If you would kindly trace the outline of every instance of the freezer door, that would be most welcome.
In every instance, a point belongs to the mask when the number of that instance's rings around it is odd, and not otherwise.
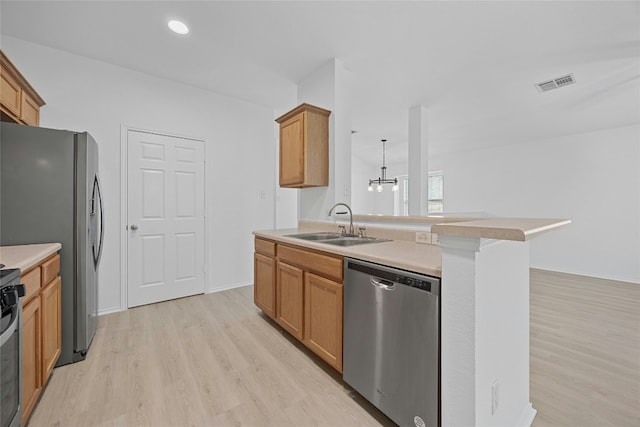
[[[76,185],[76,213],[77,219],[76,230],[78,253],[77,277],[75,295],[75,324],[74,361],[81,360],[85,357],[97,328],[98,292],[98,267],[102,249],[103,234],[102,217],[103,208],[98,173],[98,148],[95,141],[88,133],[77,133],[76,138],[76,156],[77,162]]]
[[[56,366],[72,363],[75,337],[75,293],[78,270],[78,257],[76,217],[76,183],[77,179],[76,134],[70,131],[50,129],[0,122],[0,150],[1,154],[0,171],[0,245],[15,245],[54,242],[62,243],[60,276],[62,280],[62,351]]]

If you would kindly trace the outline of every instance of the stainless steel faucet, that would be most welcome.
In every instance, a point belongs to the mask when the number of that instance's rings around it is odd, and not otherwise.
[[[338,206],[343,206],[347,208],[349,215],[349,219],[350,223],[349,228],[349,233],[350,235],[354,235],[353,217],[351,208],[350,208],[348,204],[340,202],[334,205],[334,206],[330,208],[327,215],[331,216],[332,211]],[[343,211],[344,212],[336,212],[336,214],[343,214],[348,213]]]

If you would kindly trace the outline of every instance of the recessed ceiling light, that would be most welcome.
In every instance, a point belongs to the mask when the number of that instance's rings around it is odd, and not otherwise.
[[[174,32],[181,35],[185,35],[189,33],[189,29],[186,24],[180,21],[174,20],[172,20],[168,22],[168,27]]]

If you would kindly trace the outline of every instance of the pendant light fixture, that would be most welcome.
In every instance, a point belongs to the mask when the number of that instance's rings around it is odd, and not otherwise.
[[[393,184],[392,191],[398,191],[398,182],[397,178],[389,179],[386,178],[385,153],[385,149],[386,139],[382,139],[383,152],[381,172],[381,176],[376,179],[369,179],[368,191],[371,192],[373,191],[373,184],[377,184],[376,189],[377,192],[383,192],[383,184]]]

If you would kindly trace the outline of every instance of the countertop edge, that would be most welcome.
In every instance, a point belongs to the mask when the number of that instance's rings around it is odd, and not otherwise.
[[[22,274],[26,272],[53,254],[61,250],[63,246],[59,243],[44,243],[42,244],[19,245],[11,246],[4,246],[0,247],[0,263],[5,264],[7,268],[20,268]]]
[[[480,238],[517,241],[527,241],[544,233],[572,223],[569,219],[514,218],[490,218],[492,219],[477,220],[452,223],[438,224],[431,226],[431,231],[441,236],[452,236],[472,238]]]

